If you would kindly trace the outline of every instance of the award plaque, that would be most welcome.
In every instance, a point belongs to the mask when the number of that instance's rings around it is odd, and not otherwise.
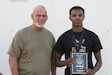
[[[71,52],[71,57],[74,58],[74,62],[71,67],[71,74],[86,74],[86,70],[88,69],[88,57],[87,53],[83,53],[75,52]]]

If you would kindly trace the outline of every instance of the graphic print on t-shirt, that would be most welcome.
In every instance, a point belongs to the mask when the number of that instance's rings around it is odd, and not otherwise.
[[[85,40],[84,38],[81,43],[81,46],[78,52],[86,52],[86,46],[85,46],[82,44],[86,41]],[[74,47],[75,49],[76,50],[79,44],[79,40],[75,39],[76,45],[76,47]]]

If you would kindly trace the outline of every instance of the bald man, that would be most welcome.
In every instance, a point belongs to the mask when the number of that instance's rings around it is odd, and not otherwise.
[[[53,35],[48,29],[47,30],[44,26],[48,18],[47,12],[45,7],[40,5],[41,6],[36,6],[33,11],[31,15],[32,21],[33,21],[32,25],[29,26],[22,29],[18,31],[13,39],[8,51],[9,57],[9,63],[12,75],[50,75],[50,71],[52,75],[55,75],[56,73],[55,63],[54,63],[55,61],[54,56],[52,56],[54,52],[52,52],[53,46],[54,48],[55,40]]]

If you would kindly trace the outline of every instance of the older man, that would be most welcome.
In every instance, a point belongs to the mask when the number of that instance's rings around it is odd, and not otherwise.
[[[33,19],[33,24],[30,26],[26,27],[22,29],[16,33],[15,37],[14,37],[8,52],[9,56],[9,61],[10,67],[12,74],[13,75],[50,75],[50,71],[52,68],[52,75],[55,75],[55,69],[56,71],[55,64],[55,63],[51,65],[51,61],[54,61],[50,58],[52,57],[53,60],[52,54],[50,54],[55,52],[52,52],[53,46],[54,48],[55,40],[53,35],[48,29],[47,30],[44,26],[46,22],[48,17],[47,14],[46,8],[43,6],[36,6],[34,9],[32,14],[31,15],[32,21]]]

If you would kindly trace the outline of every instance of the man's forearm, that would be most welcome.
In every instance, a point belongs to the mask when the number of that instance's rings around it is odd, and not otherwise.
[[[60,67],[67,66],[67,65],[66,61],[57,61],[56,64],[56,66]]]
[[[102,61],[101,54],[100,52],[96,53],[95,52],[95,57],[97,62],[96,63],[92,71],[95,73],[100,69],[102,65]]]
[[[56,75],[56,64],[55,59],[52,59],[51,62],[51,73],[52,75]]]
[[[51,73],[52,75],[56,75],[56,62],[55,51],[53,49],[51,56]]]
[[[102,64],[101,60],[99,60],[95,65],[95,67],[91,70],[95,73],[101,68]]]
[[[13,75],[19,75],[18,70],[18,65],[17,58],[13,56],[10,55],[9,58],[9,63],[12,74]]]

